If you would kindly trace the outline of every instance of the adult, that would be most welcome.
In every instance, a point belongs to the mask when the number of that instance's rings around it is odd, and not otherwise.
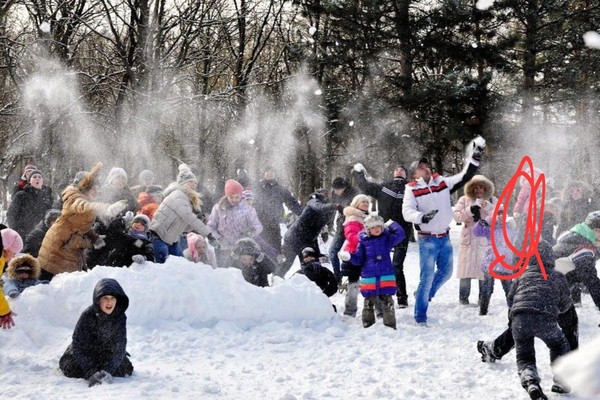
[[[52,208],[53,202],[52,189],[44,185],[44,180],[41,171],[32,169],[29,173],[28,183],[14,195],[7,211],[7,220],[8,226],[18,232],[22,238],[26,237],[44,217],[46,211]]]
[[[558,222],[556,230],[556,239],[563,233],[567,231],[577,224],[584,220],[589,213],[597,209],[593,201],[593,190],[591,186],[581,181],[568,181],[561,195],[560,210],[558,217]]]
[[[146,188],[144,192],[139,193],[137,197],[137,201],[140,207],[140,213],[141,213],[147,216],[152,220],[157,209],[160,204],[163,200],[163,190],[161,186],[155,185],[151,185]]]
[[[99,200],[104,202],[111,203],[121,200],[126,200],[127,204],[125,211],[131,211],[135,213],[139,208],[139,204],[127,184],[128,180],[127,174],[123,168],[113,167],[106,178],[104,186],[101,189],[99,193]]]
[[[131,191],[133,195],[137,198],[140,193],[147,191],[148,187],[155,184],[155,174],[150,170],[142,170],[138,176],[139,184],[131,187]]]
[[[473,228],[477,221],[488,218],[493,212],[497,199],[494,195],[494,184],[483,175],[476,175],[465,184],[464,195],[459,198],[453,213],[455,221],[462,224],[458,258],[458,265],[456,277],[460,280],[459,287],[459,304],[468,305],[472,279],[477,279],[479,283],[479,296],[481,300],[482,286],[485,276],[481,268],[481,264],[485,256],[489,244],[485,237],[478,237],[473,234]]]
[[[460,173],[447,177],[432,172],[428,160],[424,157],[410,164],[410,172],[413,180],[406,187],[403,205],[403,215],[406,221],[417,225],[420,262],[420,279],[416,294],[414,317],[417,325],[427,326],[427,312],[429,302],[446,281],[451,277],[453,269],[453,250],[448,233],[453,214],[450,195],[460,188],[474,176],[479,166],[485,142],[482,137],[478,137],[469,146],[466,160],[467,164]]]
[[[344,229],[343,225],[345,220],[345,216],[343,212],[336,212],[332,222],[333,222],[331,231],[334,231],[333,239],[329,246],[329,250],[328,257],[333,269],[334,274],[339,284],[341,284],[342,276],[340,268],[340,261],[338,254],[342,247],[345,240]],[[341,177],[336,177],[332,183],[332,202],[340,204],[343,208],[349,206],[358,192],[347,180]]]
[[[29,177],[31,172],[35,170],[38,170],[37,166],[36,166],[32,164],[27,164],[24,168],[23,172],[21,176],[18,181],[14,183],[11,193],[14,196],[18,191],[23,190],[25,186],[29,183]]]
[[[269,166],[264,169],[263,178],[254,189],[254,206],[259,219],[263,227],[263,231],[261,237],[273,248],[279,253],[281,253],[282,243],[282,238],[280,226],[284,211],[283,204],[295,215],[300,215],[302,211],[299,201],[295,198],[289,190],[279,184],[276,170]]]
[[[253,238],[262,232],[263,227],[257,216],[256,210],[245,202],[242,201],[243,186],[235,180],[231,179],[225,183],[224,190],[225,195],[213,206],[208,222],[208,226],[219,244],[216,250],[217,263],[219,267],[227,267],[230,254],[235,247],[237,242],[243,238]]]
[[[154,250],[155,263],[164,263],[168,255],[184,256],[179,243],[181,235],[185,232],[196,232],[208,238],[210,242],[215,242],[214,237],[210,234],[210,230],[196,215],[201,212],[202,204],[199,193],[195,190],[198,185],[197,179],[191,170],[183,168],[179,172],[176,182],[171,183],[164,191],[165,198],[156,211],[150,224],[151,238]]]
[[[37,257],[45,235],[49,229],[59,217],[62,211],[55,209],[49,209],[46,213],[42,221],[39,222],[30,233],[26,236],[24,244],[23,252],[32,255],[33,257]]]
[[[395,271],[397,291],[396,297],[399,309],[408,307],[408,300],[404,270],[404,263],[408,247],[409,239],[413,231],[412,224],[406,221],[402,213],[402,209],[407,181],[407,172],[405,167],[399,164],[394,167],[392,180],[386,181],[380,184],[367,180],[364,166],[360,163],[355,165],[353,169],[355,178],[361,191],[377,200],[377,204],[378,212],[385,221],[392,220],[398,223],[402,227],[406,234],[404,240],[399,244],[394,247],[392,263]]]
[[[306,247],[319,248],[317,240],[318,235],[336,210],[342,212],[343,208],[340,204],[330,203],[330,191],[327,189],[319,189],[309,197],[310,198],[301,214],[295,222],[289,227],[284,236],[284,242],[282,250],[284,259],[279,265],[276,275],[284,277],[291,267],[294,261],[296,256],[302,257],[301,250]]]
[[[82,270],[85,266],[85,251],[89,248],[98,240],[98,235],[91,229],[97,216],[107,221],[119,214],[126,206],[126,202],[121,200],[111,204],[96,202],[99,186],[97,180],[98,175],[102,167],[102,163],[97,163],[84,178],[80,180],[77,186],[68,186],[61,195],[63,203],[61,214],[45,235],[39,252],[38,259],[42,268],[41,280],[50,280],[55,275],[62,272],[72,272]]]

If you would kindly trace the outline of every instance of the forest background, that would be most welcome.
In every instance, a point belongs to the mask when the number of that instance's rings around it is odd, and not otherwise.
[[[277,167],[281,180],[303,200],[316,188],[327,185],[335,175],[349,178],[353,163],[362,162],[373,177],[390,178],[393,166],[427,155],[438,172],[453,173],[461,169],[465,145],[478,134],[487,139],[488,145],[482,172],[502,188],[525,154],[560,187],[566,179],[582,179],[598,187],[600,183],[598,103],[600,52],[596,33],[600,20],[600,2],[589,0],[290,0],[0,0],[0,169],[1,191],[8,191],[26,163],[33,162],[44,172],[45,182],[57,190],[69,182],[77,171],[89,168],[95,160],[127,169],[133,186],[141,169],[151,169],[168,182],[174,178],[180,161],[193,166],[201,181],[218,192],[223,182],[243,167],[255,178],[267,164]],[[0,193],[0,202],[6,203],[6,193]]]

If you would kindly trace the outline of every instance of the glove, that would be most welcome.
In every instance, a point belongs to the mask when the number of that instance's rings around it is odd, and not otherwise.
[[[384,226],[387,227],[388,227],[394,223],[394,221],[390,219],[389,219],[385,222]]]
[[[347,251],[343,250],[338,253],[339,258],[343,261],[349,261],[351,257],[351,254]]]
[[[123,220],[126,225],[128,224],[133,220],[134,216],[134,215],[132,211],[127,211],[123,217]]]
[[[477,136],[471,143],[472,148],[471,151],[471,158],[476,161],[480,162],[486,145],[486,141],[481,136]]]
[[[432,210],[426,213],[422,216],[422,223],[429,223],[434,217],[438,212],[437,208],[436,210]]]
[[[12,316],[16,316],[16,313],[12,312],[10,312],[4,316],[0,316],[0,326],[4,329],[8,329],[12,328],[15,324]]]
[[[217,250],[220,249],[220,245],[217,239],[211,234],[213,233],[209,233],[206,237],[208,241],[208,242],[213,248]]]
[[[329,233],[327,232],[322,232],[321,234],[321,238],[323,242],[323,243],[327,243],[327,242],[329,238]]]
[[[105,240],[106,235],[99,235],[97,240],[94,242],[93,247],[97,250],[105,246],[106,244]]]
[[[338,204],[340,203],[336,204],[336,210],[341,214],[343,213],[344,207],[344,206],[340,205],[342,204]]]
[[[120,214],[127,206],[127,200],[120,200],[116,202],[115,202],[108,206],[107,211],[108,216],[112,219],[113,218]]]
[[[353,170],[357,172],[363,172],[365,171],[365,167],[360,163],[358,163],[353,166]]]
[[[475,222],[481,220],[481,212],[480,214],[481,207],[477,205],[474,205],[470,207],[470,210],[473,215],[473,218]]]
[[[141,264],[145,264],[146,262],[146,258],[145,256],[140,254],[137,254],[132,256],[132,260],[134,263]]]
[[[113,378],[111,374],[103,370],[102,370],[93,374],[88,380],[88,387],[90,387],[94,386],[98,384],[106,383],[110,383],[109,384],[113,382]]]
[[[479,222],[482,226],[486,227],[490,227],[490,224],[486,221],[488,220],[482,219],[480,219]]]

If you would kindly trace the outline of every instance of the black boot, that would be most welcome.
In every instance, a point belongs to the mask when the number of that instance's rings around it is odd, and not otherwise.
[[[548,398],[543,392],[539,384],[537,383],[530,383],[527,387],[526,389],[529,395],[532,400],[548,400]]]

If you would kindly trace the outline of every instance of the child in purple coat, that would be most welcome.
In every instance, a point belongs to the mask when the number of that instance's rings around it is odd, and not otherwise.
[[[390,254],[393,248],[404,240],[406,235],[402,227],[394,221],[387,228],[384,223],[383,218],[378,215],[370,215],[364,219],[365,231],[359,234],[359,242],[356,252],[351,255],[350,262],[354,265],[361,266],[360,291],[365,300],[362,315],[363,326],[366,328],[372,326],[375,322],[375,316],[374,309],[375,303],[379,300],[383,308],[383,321],[385,325],[396,329],[396,322],[393,297],[396,293],[395,271],[392,263]]]

